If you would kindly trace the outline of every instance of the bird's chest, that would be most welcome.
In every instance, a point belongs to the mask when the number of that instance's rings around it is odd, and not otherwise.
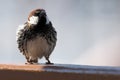
[[[37,28],[33,28],[31,29],[25,30],[24,34],[24,38],[27,40],[33,40],[34,38],[34,40],[38,38],[37,36],[44,37],[47,35],[48,31],[49,30],[45,29],[40,28],[42,29]]]
[[[27,41],[27,50],[30,55],[35,56],[39,56],[48,52],[46,51],[49,51],[49,47],[50,47],[45,38],[41,37],[35,37],[37,38]]]

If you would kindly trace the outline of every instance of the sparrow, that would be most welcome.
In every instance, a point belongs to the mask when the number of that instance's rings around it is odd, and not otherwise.
[[[52,25],[51,21],[49,20],[45,10],[43,9],[34,9],[36,10],[32,10],[28,16],[28,19],[24,24],[19,26],[17,31],[17,35],[16,39],[17,39],[18,48],[20,51],[25,57],[27,61],[27,64],[31,64],[38,63],[38,59],[41,59],[43,57],[47,60],[46,64],[52,64],[50,60],[49,61],[50,56],[54,49],[56,45],[57,37],[57,33],[55,29]]]

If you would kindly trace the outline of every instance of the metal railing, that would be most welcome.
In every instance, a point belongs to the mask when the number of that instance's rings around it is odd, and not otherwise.
[[[0,80],[120,80],[120,68],[118,67],[109,67],[95,66],[79,65],[74,65],[62,64],[46,65],[42,64],[34,65],[14,65],[0,64]]]

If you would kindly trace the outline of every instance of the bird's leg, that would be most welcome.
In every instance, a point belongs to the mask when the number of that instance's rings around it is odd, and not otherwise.
[[[45,57],[45,58],[48,62],[45,63],[47,64],[54,64],[50,62],[49,57]]]
[[[25,57],[27,61],[25,64],[32,64],[30,61],[29,57],[25,55]]]
[[[35,59],[31,61],[34,63],[38,63],[38,59]]]
[[[29,63],[32,64],[38,63],[38,59],[30,59]]]
[[[30,57],[26,58],[27,59],[27,63],[24,64],[31,64],[38,63],[38,59],[36,58],[37,59],[28,58]]]
[[[24,64],[33,64],[33,62],[31,60],[27,59],[27,62]]]
[[[28,61],[24,64],[34,64],[32,62]]]

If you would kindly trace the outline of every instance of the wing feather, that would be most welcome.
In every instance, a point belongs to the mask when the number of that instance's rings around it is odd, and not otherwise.
[[[24,46],[25,41],[24,36],[25,28],[27,24],[26,23],[24,24],[19,26],[16,32],[16,38],[18,45],[18,47],[21,53],[22,52],[24,55],[25,51],[25,44]]]

